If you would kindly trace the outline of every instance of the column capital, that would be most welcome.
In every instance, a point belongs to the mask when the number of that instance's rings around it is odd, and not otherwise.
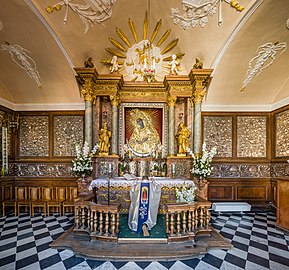
[[[94,89],[91,87],[82,86],[84,87],[82,88],[81,92],[85,101],[87,101],[94,102],[94,101],[96,97]]]
[[[110,95],[110,99],[112,107],[113,106],[117,106],[121,103],[120,98],[118,95]]]
[[[170,107],[174,107],[176,103],[177,97],[173,96],[168,96],[167,101],[167,105]]]
[[[194,103],[192,104],[201,103],[207,91],[205,90],[207,89],[203,89],[201,90],[195,90],[193,94],[193,98],[192,96],[191,101]],[[192,106],[194,106],[193,104]]]

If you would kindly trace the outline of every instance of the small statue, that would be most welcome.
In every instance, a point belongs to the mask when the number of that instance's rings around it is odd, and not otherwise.
[[[99,151],[100,155],[108,155],[110,146],[110,144],[111,130],[110,132],[107,128],[107,124],[108,123],[104,122],[103,126],[99,131]]]
[[[94,65],[92,61],[92,57],[88,57],[88,58],[84,63],[85,68],[93,68],[94,66]]]
[[[171,67],[170,70],[170,74],[171,74],[174,75],[172,74],[178,75],[178,71],[179,72],[177,67],[179,64],[179,60],[178,62],[177,57],[174,53],[171,57],[173,59],[168,63]]]
[[[177,135],[176,133],[176,137],[178,142],[178,155],[181,156],[185,156],[188,148],[189,148],[189,138],[191,134],[191,133],[187,127],[185,126],[183,122],[182,121],[179,125]]]
[[[203,68],[203,64],[201,60],[199,59],[201,58],[196,57],[195,61],[196,61],[194,65],[193,64],[193,69],[202,69]]]
[[[118,59],[116,55],[114,55],[111,61],[111,65],[110,70],[111,73],[117,72],[119,69],[119,65],[117,61]]]

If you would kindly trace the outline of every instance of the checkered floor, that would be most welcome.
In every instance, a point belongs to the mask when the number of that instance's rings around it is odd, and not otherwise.
[[[282,270],[289,269],[289,236],[280,231],[275,228],[276,216],[272,213],[262,213],[252,212],[244,214],[212,214],[212,226],[235,246],[229,251],[221,250],[211,250],[203,257],[189,260],[166,262],[108,262],[90,260],[73,256],[73,251],[67,250],[57,250],[49,248],[49,244],[73,224],[73,215],[41,217],[41,215],[30,218],[27,214],[21,214],[19,218],[11,215],[0,218],[0,270],[29,269],[35,270],[40,269],[63,270],[61,269],[88,270],[92,269],[103,270],[113,270],[117,269],[128,270],[152,270],[156,269],[163,270],[169,269],[174,270],[187,270],[191,269],[202,270],[211,270],[215,269],[232,270],[246,269],[247,270],[261,270],[265,269],[276,270]]]

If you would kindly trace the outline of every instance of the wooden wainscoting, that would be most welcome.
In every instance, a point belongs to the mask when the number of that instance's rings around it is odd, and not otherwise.
[[[209,179],[209,186],[208,193],[209,201],[244,201],[249,203],[253,206],[263,207],[267,207],[271,201],[272,195],[271,182],[269,178],[261,179]]]

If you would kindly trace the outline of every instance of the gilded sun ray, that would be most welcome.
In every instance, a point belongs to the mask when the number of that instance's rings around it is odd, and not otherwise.
[[[111,65],[110,70],[113,70],[117,72],[123,71],[126,75],[126,79],[132,81],[146,81],[149,83],[156,81],[156,78],[161,78],[166,75],[166,74],[170,68],[164,65],[164,61],[171,61],[168,63],[172,66],[173,61],[179,65],[180,60],[185,54],[180,52],[165,56],[167,54],[176,48],[179,40],[178,38],[172,40],[166,45],[163,44],[167,41],[171,33],[171,29],[166,30],[159,39],[157,35],[161,34],[162,23],[161,19],[157,22],[151,34],[149,32],[149,22],[148,15],[146,12],[143,24],[143,39],[139,40],[133,20],[129,18],[128,22],[131,38],[120,29],[116,27],[116,33],[121,40],[120,42],[113,38],[108,39],[115,48],[105,48],[106,51],[114,56],[110,59],[103,60],[100,62],[107,65]],[[134,44],[130,41],[132,36],[135,43]],[[159,48],[162,44],[164,48],[163,49]],[[157,41],[156,46],[154,43],[156,39]]]

